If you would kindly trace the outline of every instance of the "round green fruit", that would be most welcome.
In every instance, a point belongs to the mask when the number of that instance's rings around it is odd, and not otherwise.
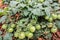
[[[42,2],[41,3],[45,1],[43,0],[38,0],[38,2]]]
[[[53,23],[48,23],[47,27],[48,25],[48,28],[52,28],[53,27]]]
[[[42,29],[41,28],[41,27],[38,23],[36,26],[37,31],[38,30]]]
[[[45,19],[48,20],[49,18],[49,16],[46,16]]]
[[[14,28],[15,28],[15,24],[11,24],[11,27]]]
[[[19,39],[24,39],[25,37],[25,33],[23,32],[21,32],[19,36]]]
[[[51,16],[48,21],[51,22],[53,21],[53,18]]]
[[[58,32],[57,31],[57,27],[53,27],[55,28],[51,28],[51,32],[54,33]]]
[[[7,24],[3,24],[2,27],[4,29],[8,28],[7,27]]]
[[[8,31],[9,32],[13,32],[13,28],[9,28]]]
[[[60,15],[58,15],[57,18],[60,19]]]
[[[25,32],[25,36],[28,36],[29,32]]]
[[[57,15],[56,14],[52,14],[53,19],[57,19]]]
[[[14,35],[14,37],[17,37],[15,38],[19,37],[19,33],[15,32]]]
[[[35,27],[33,26],[31,26],[29,30],[31,31],[29,32],[35,32]]]
[[[34,37],[33,36],[33,33],[28,33],[27,37],[30,38]]]

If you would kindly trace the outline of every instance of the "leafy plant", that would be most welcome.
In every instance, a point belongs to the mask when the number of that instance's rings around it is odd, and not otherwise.
[[[59,24],[60,20],[60,13],[59,15],[60,11],[59,13],[60,5],[59,7],[60,3],[59,5],[58,0],[10,0],[6,1],[8,0],[3,0],[4,4],[8,4],[8,6],[2,9],[0,9],[0,14],[1,18],[0,19],[0,23],[4,24],[1,26],[3,27],[1,28],[6,31],[6,33],[3,37],[3,40],[12,40],[12,36],[13,38],[14,36],[15,40],[22,40],[20,39],[25,40],[33,39],[36,40],[36,38],[38,38],[42,36],[44,38],[51,40],[52,34],[52,33],[56,33],[59,27],[60,22]],[[6,23],[7,27],[5,26],[2,26],[4,25],[5,25]]]

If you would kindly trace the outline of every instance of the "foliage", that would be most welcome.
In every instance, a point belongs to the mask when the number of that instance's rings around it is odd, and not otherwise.
[[[3,0],[4,5],[5,4],[8,4],[8,6],[3,9],[0,9],[0,16],[2,16],[0,19],[0,23],[4,24],[2,25],[7,24],[7,28],[5,29],[6,33],[4,37],[2,38],[5,40],[12,40],[12,36],[16,38],[16,40],[20,40],[21,39],[26,40],[34,38],[34,39],[39,37],[42,36],[45,38],[49,39],[50,40],[51,40],[52,34],[53,32],[54,34],[57,30],[57,28],[60,28],[59,25],[60,27],[60,22],[59,24],[60,20],[60,13],[59,15],[60,11],[59,13],[60,5],[58,2],[58,0],[42,0],[44,1],[40,0]],[[26,33],[27,31],[27,35],[26,37]],[[36,29],[41,28],[38,30]],[[39,27],[35,27],[38,26],[39,25]],[[13,24],[15,25],[12,25]],[[52,29],[54,30],[51,30]],[[32,31],[34,32],[31,32]],[[33,38],[30,38],[31,37]]]

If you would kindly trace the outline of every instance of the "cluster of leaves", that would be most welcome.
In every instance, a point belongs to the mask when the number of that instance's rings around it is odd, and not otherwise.
[[[58,0],[3,0],[4,3],[9,5],[3,9],[0,9],[0,16],[2,16],[0,19],[0,23],[4,24],[2,26],[2,28],[6,31],[6,35],[3,37],[3,40],[12,40],[12,36],[16,38],[16,40],[21,40],[19,39],[27,40],[32,39],[37,40],[34,38],[37,38],[41,36],[43,36],[43,37],[48,39],[51,40],[52,34],[53,33],[57,32],[58,28],[60,29],[60,16],[59,12],[60,14],[59,8],[60,10],[60,3],[59,5]],[[2,37],[0,37],[1,38],[2,40]]]

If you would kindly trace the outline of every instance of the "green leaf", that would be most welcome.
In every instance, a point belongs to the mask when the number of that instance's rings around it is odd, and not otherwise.
[[[6,34],[3,38],[3,40],[12,40],[12,36],[14,36],[10,33],[6,33]]]
[[[12,8],[13,15],[14,13],[15,15],[18,11],[18,9],[14,8]]]
[[[2,40],[2,36],[0,36],[0,40]]]
[[[38,9],[33,9],[32,11],[33,15],[41,16],[45,15],[44,14],[41,10],[37,8]]]
[[[8,16],[4,16],[0,18],[0,23],[4,23],[7,17]]]
[[[50,3],[47,1],[46,1],[42,4],[45,6],[50,6]]]
[[[3,10],[1,8],[0,10],[0,16],[4,15],[3,14]]]
[[[37,3],[39,4],[32,6],[35,8],[43,9],[43,8],[41,3]]]
[[[56,23],[55,21],[56,25],[60,31],[60,21],[56,21]]]
[[[17,5],[21,7],[23,8],[27,5],[22,3],[21,3]]]
[[[45,10],[46,15],[49,16],[50,16],[51,12],[51,7],[46,7]]]
[[[29,12],[28,10],[24,10],[23,12],[24,16],[26,16],[30,13]]]
[[[15,1],[10,1],[10,4],[8,4],[12,7],[17,7],[15,6],[19,3]]]

